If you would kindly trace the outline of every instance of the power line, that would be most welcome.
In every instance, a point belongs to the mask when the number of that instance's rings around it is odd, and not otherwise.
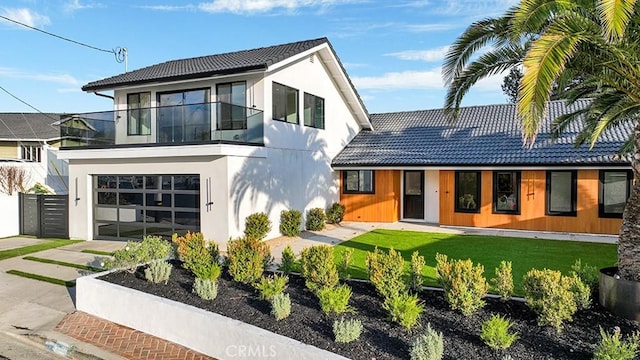
[[[49,118],[54,120],[56,122],[60,120],[53,117],[41,111],[32,105],[21,99],[15,95],[10,92],[0,85],[0,89],[10,96],[22,103],[33,109],[37,112]]]

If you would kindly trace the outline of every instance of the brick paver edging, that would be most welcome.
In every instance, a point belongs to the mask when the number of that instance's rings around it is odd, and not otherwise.
[[[98,318],[82,312],[77,311],[64,317],[60,323],[56,326],[55,330],[81,341],[95,346],[128,359],[144,359],[181,360],[185,359],[196,360],[214,359],[177,344],[169,342],[154,336]]]

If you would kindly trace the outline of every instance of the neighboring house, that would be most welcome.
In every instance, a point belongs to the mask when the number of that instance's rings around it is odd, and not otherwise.
[[[371,129],[368,113],[328,40],[322,38],[313,40],[222,54],[165,62],[86,84],[82,89],[96,94],[113,91],[113,111],[68,115],[59,122],[64,136],[60,157],[69,160],[70,192],[70,237],[84,239],[130,239],[152,234],[168,236],[190,230],[203,232],[206,238],[224,243],[228,238],[242,235],[246,216],[256,212],[266,212],[274,225],[269,237],[278,236],[280,212],[287,209],[306,211],[315,207],[325,208],[340,199],[338,173],[331,168],[331,161],[358,132]]]
[[[341,171],[341,201],[346,207],[345,220],[391,222],[400,220],[428,222],[443,225],[583,233],[618,234],[621,218],[633,179],[628,158],[620,158],[617,153],[633,131],[630,123],[607,133],[590,150],[588,144],[575,149],[573,141],[580,127],[571,125],[556,142],[550,138],[550,121],[586,104],[585,99],[568,108],[563,102],[549,102],[547,116],[532,148],[523,147],[521,129],[514,105],[492,105],[461,108],[458,121],[450,122],[441,110],[414,111],[371,115],[374,131],[361,131],[332,162],[333,168]]]

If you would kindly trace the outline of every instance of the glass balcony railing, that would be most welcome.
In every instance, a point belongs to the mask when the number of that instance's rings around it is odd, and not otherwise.
[[[98,147],[123,146],[141,144],[159,144],[232,143],[263,144],[263,111],[227,103],[215,102],[206,103],[169,106],[77,114],[62,115],[60,122],[60,131],[63,147],[73,148],[78,147]]]

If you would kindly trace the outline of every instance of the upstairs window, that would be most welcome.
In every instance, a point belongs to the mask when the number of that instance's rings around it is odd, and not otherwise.
[[[21,145],[21,159],[23,160],[35,162],[41,162],[42,160],[41,156],[42,150],[42,146],[40,145],[32,145],[25,144]]]
[[[298,90],[275,82],[272,83],[273,89],[272,99],[273,105],[273,119],[276,120],[295,124],[299,124],[298,109]]]
[[[546,215],[567,216],[576,216],[577,190],[577,171],[547,171],[546,176]]]
[[[151,135],[151,96],[150,92],[143,92],[141,93],[133,93],[127,94],[127,123],[128,135]]]
[[[633,175],[631,171],[625,170],[601,170],[599,176],[599,216],[603,218],[621,218],[628,198],[631,190]]]
[[[319,129],[324,129],[324,99],[304,92],[304,125],[310,127],[318,128]]]
[[[375,186],[374,171],[370,170],[348,170],[343,172],[343,193],[358,193],[373,194],[375,191]]]
[[[481,172],[477,171],[455,171],[455,211],[459,212],[480,213],[481,178]]]
[[[493,176],[493,207],[494,213],[513,214],[520,214],[520,172],[516,171],[494,171]]]
[[[247,129],[246,100],[246,82],[238,82],[218,84],[216,88],[218,103],[217,130],[232,130]]]

